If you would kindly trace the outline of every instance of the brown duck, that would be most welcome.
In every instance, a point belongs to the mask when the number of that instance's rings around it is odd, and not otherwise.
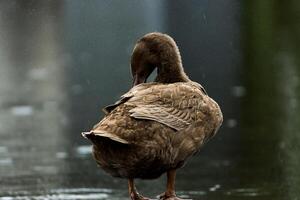
[[[114,104],[104,108],[105,116],[90,132],[84,132],[83,136],[89,139],[93,144],[93,155],[98,165],[114,177],[128,178],[129,193],[132,200],[144,200],[148,199],[139,194],[134,185],[134,179],[138,178],[145,179],[154,179],[167,172],[167,185],[166,190],[159,198],[165,200],[179,200],[175,193],[175,178],[176,170],[184,165],[186,159],[195,154],[206,141],[215,135],[222,122],[222,113],[217,103],[209,97],[201,85],[190,80],[184,72],[178,47],[172,38],[166,34],[156,33],[150,33],[140,38],[134,48],[131,61],[131,68],[134,87],[125,94]],[[157,76],[154,82],[146,83],[147,78],[157,67]]]

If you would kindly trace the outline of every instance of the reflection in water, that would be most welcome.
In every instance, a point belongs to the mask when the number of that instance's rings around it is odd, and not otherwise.
[[[126,180],[114,179],[98,170],[91,156],[91,145],[79,136],[81,131],[89,129],[100,117],[99,108],[112,102],[130,87],[129,56],[136,38],[153,30],[170,32],[177,40],[181,49],[186,70],[194,80],[201,82],[212,96],[222,105],[225,118],[221,132],[178,175],[178,195],[187,198],[209,200],[216,199],[229,200],[236,199],[267,200],[298,199],[299,195],[300,176],[299,172],[300,164],[299,104],[300,94],[299,26],[297,20],[299,3],[295,0],[289,3],[265,1],[247,1],[244,6],[246,30],[241,30],[244,34],[244,52],[239,52],[238,7],[241,5],[234,0],[224,2],[219,0],[205,1],[191,1],[187,3],[168,1],[125,2],[109,1],[42,1],[25,1],[11,0],[0,2],[0,182],[0,200],[21,199],[96,199],[123,200],[128,199]],[[165,182],[164,178],[152,181],[137,181],[141,192],[153,197],[163,191]],[[245,53],[245,66],[239,65],[239,55]]]

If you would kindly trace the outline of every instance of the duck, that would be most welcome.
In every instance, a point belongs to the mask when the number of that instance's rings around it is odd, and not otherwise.
[[[159,196],[159,200],[182,200],[176,195],[175,188],[176,171],[185,165],[187,160],[198,152],[204,144],[216,134],[222,123],[223,117],[220,107],[213,99],[209,97],[205,89],[198,83],[191,80],[184,71],[181,56],[177,45],[172,37],[164,33],[154,32],[145,35],[136,41],[131,58],[131,70],[133,86],[128,92],[121,96],[119,100],[103,109],[105,117],[89,131],[81,134],[91,142],[93,146],[92,154],[97,164],[106,172],[112,176],[127,179],[130,200],[149,200],[145,197],[138,193],[134,183],[135,179],[155,179],[166,173],[167,177],[166,191]],[[156,68],[157,74],[153,82],[146,81]]]

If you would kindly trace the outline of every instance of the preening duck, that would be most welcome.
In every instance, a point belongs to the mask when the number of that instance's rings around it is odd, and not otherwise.
[[[98,165],[114,177],[128,178],[129,193],[131,200],[144,200],[148,199],[139,194],[134,184],[134,179],[138,178],[145,179],[154,179],[167,172],[167,185],[166,190],[159,198],[163,200],[179,200],[175,193],[175,180],[176,170],[184,165],[185,161],[199,150],[203,144],[216,134],[223,120],[222,113],[217,103],[209,97],[201,85],[190,80],[184,71],[179,51],[175,42],[170,36],[160,33],[149,33],[138,40],[134,48],[131,60],[131,70],[133,78],[133,88],[123,95],[116,103],[104,108],[105,117],[88,132],[84,132],[83,136],[89,139],[93,145],[93,155]],[[147,79],[156,67],[157,69],[157,76],[154,82],[145,83]]]

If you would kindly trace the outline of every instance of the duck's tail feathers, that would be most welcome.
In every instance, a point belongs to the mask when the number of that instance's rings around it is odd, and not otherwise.
[[[108,138],[114,141],[124,144],[129,144],[129,142],[125,140],[114,134],[107,132],[100,130],[102,131],[97,130],[93,130],[89,132],[82,132],[82,135],[83,137],[88,139],[92,141],[95,137],[95,139],[98,137],[103,137]]]
[[[82,132],[81,134],[84,138],[88,139],[92,139],[91,138],[93,134],[92,132]]]

